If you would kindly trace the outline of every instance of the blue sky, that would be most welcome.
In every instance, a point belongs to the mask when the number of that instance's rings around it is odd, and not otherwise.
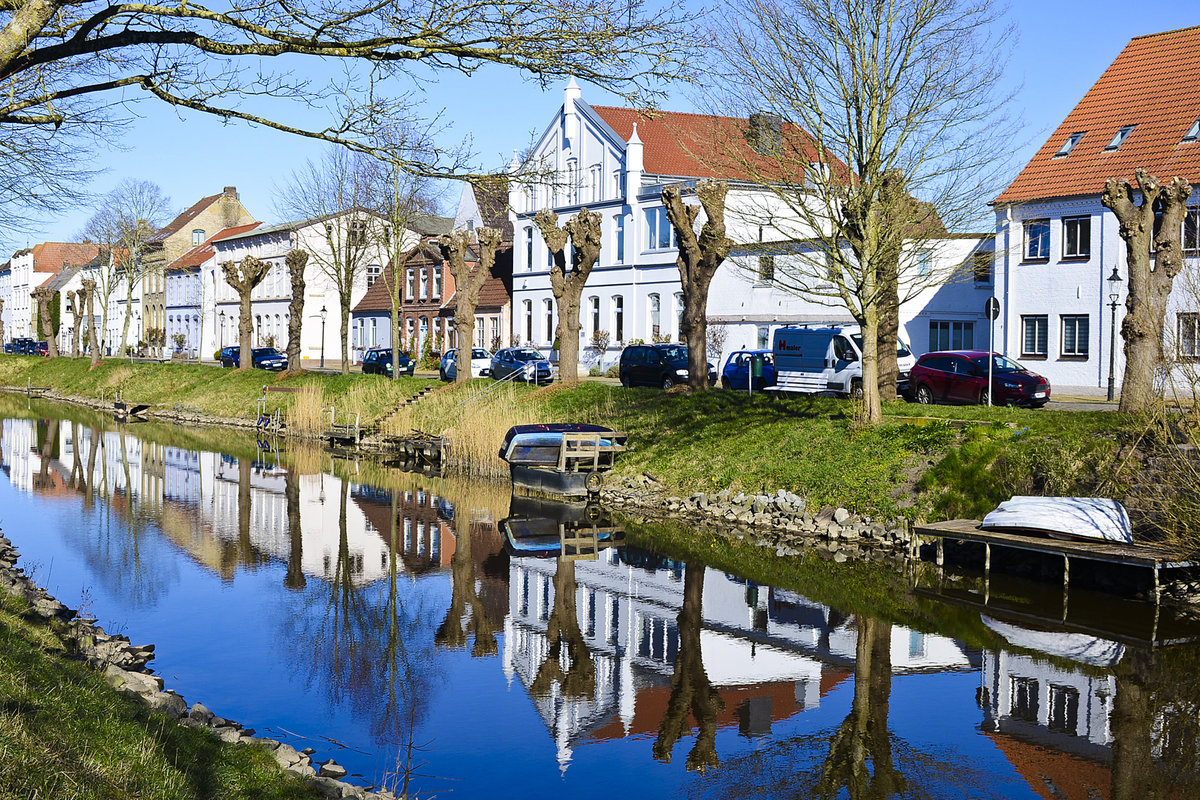
[[[1200,24],[1200,10],[1193,0],[1144,0],[1134,6],[1114,0],[1012,0],[1008,13],[1020,36],[1008,58],[1007,79],[1017,92],[1013,108],[1027,123],[1017,161],[1024,164],[1132,37]],[[142,116],[120,140],[121,148],[98,153],[97,166],[108,169],[91,186],[99,194],[129,177],[158,182],[178,210],[229,185],[236,186],[250,212],[266,222],[278,221],[273,202],[274,191],[304,159],[318,157],[324,144],[193,114],[185,115],[147,102],[137,109]],[[482,169],[502,168],[514,150],[526,146],[533,131],[542,129],[561,103],[563,80],[544,90],[510,70],[494,68],[470,78],[451,74],[425,86],[426,114],[450,122],[445,136],[457,141],[469,137]],[[8,241],[8,250],[45,240],[70,241],[92,212],[82,208],[76,213],[45,221],[23,241]],[[664,108],[690,111],[684,89],[673,90]],[[595,104],[614,104],[612,97],[584,85],[584,99]],[[451,214],[459,193],[454,188],[446,194],[446,211]]]

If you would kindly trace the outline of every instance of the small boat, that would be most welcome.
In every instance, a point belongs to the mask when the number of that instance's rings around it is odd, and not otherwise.
[[[601,426],[575,423],[554,423],[514,426],[507,432],[498,456],[509,464],[514,490],[532,493],[581,498],[597,494],[603,483],[603,473],[611,469],[617,454],[625,449],[626,435]]]
[[[499,526],[510,554],[519,557],[552,557],[585,558],[594,557],[600,549],[622,544],[625,531],[615,525],[602,508],[596,504],[570,503],[513,495],[509,515],[499,522]]]
[[[1122,543],[1132,543],[1132,530],[1127,512],[1119,502],[1108,498],[1014,496],[984,517],[980,527],[986,530],[1044,534],[1058,538],[1107,541]]]

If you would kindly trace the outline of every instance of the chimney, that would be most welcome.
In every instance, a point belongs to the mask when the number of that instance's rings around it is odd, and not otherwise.
[[[626,147],[625,160],[626,177],[625,175],[625,202],[631,206],[635,204],[637,195],[640,188],[644,169],[644,145],[637,132],[637,123],[635,122],[632,127],[631,135]]]
[[[226,186],[223,191],[224,195],[229,196],[236,198],[239,197],[235,186]]]
[[[779,153],[782,139],[782,119],[780,115],[764,111],[749,114],[749,129],[746,135],[748,142],[755,151],[763,155],[775,155]]]

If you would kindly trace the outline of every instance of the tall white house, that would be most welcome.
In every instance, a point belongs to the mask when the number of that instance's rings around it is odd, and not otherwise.
[[[1108,386],[1111,353],[1114,382],[1119,387],[1124,369],[1120,329],[1124,313],[1128,275],[1125,247],[1115,215],[1100,204],[1107,179],[1124,177],[1136,190],[1135,169],[1143,168],[1164,182],[1179,175],[1200,186],[1200,41],[1200,26],[1133,38],[993,205],[996,222],[996,288],[1002,309],[997,330],[999,348],[1047,377],[1053,385],[1097,390]],[[1200,258],[1200,195],[1193,194],[1182,230],[1185,265],[1170,299],[1164,335],[1168,358],[1191,361],[1200,357],[1200,294],[1196,279]]]

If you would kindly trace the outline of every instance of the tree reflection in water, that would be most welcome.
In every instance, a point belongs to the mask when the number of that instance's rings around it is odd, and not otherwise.
[[[668,705],[653,750],[654,759],[670,762],[674,746],[683,734],[690,731],[689,711],[699,730],[696,741],[686,760],[686,769],[702,772],[719,763],[715,742],[718,716],[725,706],[716,689],[711,683],[704,668],[701,649],[702,609],[705,565],[689,562],[685,567],[683,604],[678,616],[679,648],[675,662]]]
[[[565,695],[572,697],[587,697],[594,694],[596,683],[595,666],[589,652],[580,626],[576,608],[577,587],[574,560],[561,556],[557,560],[554,584],[553,606],[547,622],[546,634],[548,642],[547,656],[530,687],[531,695],[546,695],[557,684]]]
[[[456,648],[465,647],[468,635],[475,636],[471,655],[478,657],[495,655],[498,649],[495,633],[497,625],[489,617],[476,589],[475,563],[472,548],[472,535],[469,515],[459,512],[455,517],[455,551],[451,558],[451,603],[444,620],[435,633],[434,641],[439,647]]]

